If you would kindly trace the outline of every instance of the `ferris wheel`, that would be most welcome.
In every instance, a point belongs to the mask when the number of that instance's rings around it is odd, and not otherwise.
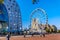
[[[44,25],[48,25],[48,17],[44,9],[40,8],[38,8],[34,10],[33,11],[30,16],[30,26],[32,22],[32,21],[34,18],[38,20],[39,23]]]

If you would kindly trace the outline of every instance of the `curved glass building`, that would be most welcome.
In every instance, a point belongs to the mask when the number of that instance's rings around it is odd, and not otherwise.
[[[20,10],[18,5],[16,1],[17,0],[2,0],[4,1],[0,1],[0,28],[1,30],[5,28],[7,30],[9,31],[7,32],[12,32],[22,29],[22,20]]]

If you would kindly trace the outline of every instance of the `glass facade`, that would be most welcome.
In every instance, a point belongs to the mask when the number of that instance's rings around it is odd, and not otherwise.
[[[18,5],[16,1],[17,0],[4,0],[4,3],[2,4],[0,4],[0,20],[2,21],[6,21],[6,22],[8,25],[8,31],[12,31],[10,32],[18,30],[21,28],[22,30],[22,20],[20,10]],[[3,9],[3,10],[2,11],[2,9]],[[5,10],[6,10],[6,11],[5,12]]]

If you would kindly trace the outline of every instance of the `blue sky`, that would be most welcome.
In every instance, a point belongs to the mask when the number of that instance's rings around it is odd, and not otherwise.
[[[45,10],[48,15],[48,23],[52,25],[52,24],[56,25],[59,30],[60,28],[60,0],[39,0],[38,4],[34,4],[33,6],[32,1],[33,0],[16,0],[18,4],[20,7],[22,18],[23,27],[26,27],[24,28],[28,27],[30,19],[29,17],[32,11],[37,8],[41,8]]]

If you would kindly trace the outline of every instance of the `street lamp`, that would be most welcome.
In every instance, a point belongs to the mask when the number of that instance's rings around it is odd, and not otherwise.
[[[33,5],[34,4],[40,1],[38,0],[32,0]]]

